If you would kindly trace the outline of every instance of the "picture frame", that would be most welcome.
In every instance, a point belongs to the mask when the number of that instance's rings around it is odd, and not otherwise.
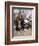
[[[27,3],[27,2],[25,3],[25,2],[11,2],[11,1],[7,1],[5,2],[5,43],[6,45],[9,45],[9,44],[24,44],[24,43],[35,43],[38,42],[38,3]],[[24,12],[26,14],[27,17],[28,15],[32,15],[32,28],[31,27],[30,23],[28,27],[30,27],[30,31],[29,30],[27,30],[26,29],[24,30],[24,28],[23,29],[24,31],[21,32],[20,34],[18,33],[18,34],[15,34],[15,33],[17,33],[17,32],[14,33],[14,32],[16,29],[14,30],[14,25],[13,22],[14,22],[14,19],[16,19],[14,18],[15,15],[18,14],[19,11],[23,11],[20,14]],[[21,25],[21,28],[23,24]],[[28,32],[31,32],[28,34]],[[24,34],[21,33],[23,32]],[[24,32],[25,30],[26,32]],[[16,36],[15,38],[14,36]],[[20,31],[17,31],[20,32]],[[31,29],[33,29],[31,30]],[[22,36],[22,35],[24,35]],[[17,13],[16,12],[17,12]],[[24,15],[23,16],[24,16]],[[26,21],[25,21],[26,22]],[[16,23],[16,22],[15,22]],[[27,24],[26,24],[27,25]],[[27,27],[26,27],[27,28]],[[17,28],[18,29],[18,28]],[[12,31],[13,31],[13,32]],[[26,32],[27,32],[27,33]],[[15,35],[14,34],[15,34]],[[13,37],[13,38],[12,37]]]

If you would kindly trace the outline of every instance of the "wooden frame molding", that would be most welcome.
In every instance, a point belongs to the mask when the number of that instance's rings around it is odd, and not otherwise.
[[[6,45],[13,44],[19,44],[30,43],[34,43],[38,42],[38,4],[36,3],[30,3],[18,2],[12,2],[9,1],[5,2],[5,43]],[[36,28],[35,35],[35,40],[26,40],[22,41],[24,40],[20,41],[10,41],[10,5],[16,5],[29,6],[35,6],[36,8],[36,14],[35,19],[36,17],[35,21],[36,25],[35,30]]]

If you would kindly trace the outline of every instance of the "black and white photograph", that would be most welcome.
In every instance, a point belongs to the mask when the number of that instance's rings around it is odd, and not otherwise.
[[[16,39],[14,40],[18,39],[17,40],[19,39],[23,39],[30,40],[34,38],[35,40],[35,7],[33,6],[34,7],[30,6],[15,6],[11,5],[10,8],[10,32],[11,36],[10,34],[11,37],[9,37],[13,39],[11,40]]]
[[[16,36],[28,36],[32,35],[32,12],[33,8],[21,8],[23,7],[20,8],[16,7],[12,7],[12,32],[14,32],[13,35]]]

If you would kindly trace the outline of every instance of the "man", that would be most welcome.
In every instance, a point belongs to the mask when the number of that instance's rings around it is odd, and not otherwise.
[[[21,16],[21,20],[20,18],[21,24],[21,29],[25,30],[24,29],[24,19],[22,15]]]

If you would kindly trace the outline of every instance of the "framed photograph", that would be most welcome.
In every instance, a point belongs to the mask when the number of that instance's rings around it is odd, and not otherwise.
[[[11,44],[19,44],[30,43],[34,43],[38,42],[38,4],[36,3],[31,3],[17,2],[11,2],[7,1],[6,3],[5,1],[5,44],[8,44],[6,45]]]

